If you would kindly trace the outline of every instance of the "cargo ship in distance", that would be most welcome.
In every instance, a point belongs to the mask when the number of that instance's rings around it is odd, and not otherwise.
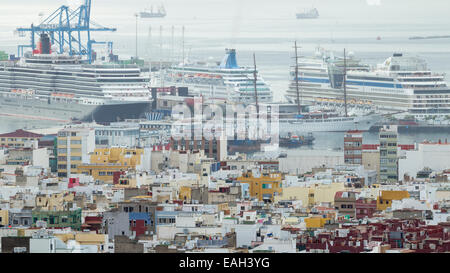
[[[142,12],[140,12],[140,17],[143,18],[163,18],[167,15],[164,5],[159,6],[155,12],[153,9],[153,4],[149,10],[145,10]]]
[[[140,68],[134,65],[102,64],[88,64],[78,56],[71,56],[63,54],[52,53],[50,40],[47,34],[42,34],[37,50],[25,53],[18,63],[8,62],[0,63],[0,114],[19,117],[60,121],[80,120],[81,121],[112,122],[127,119],[144,117],[146,112],[150,112],[151,100],[149,88],[149,79],[141,76]]]
[[[317,9],[315,8],[311,8],[313,9],[302,11],[304,12],[297,13],[296,16],[297,19],[317,19],[319,17],[319,13]]]

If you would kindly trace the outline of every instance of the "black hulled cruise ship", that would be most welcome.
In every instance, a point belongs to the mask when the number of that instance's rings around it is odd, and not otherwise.
[[[37,118],[64,121],[76,120],[85,121],[110,122],[132,118],[140,118],[150,111],[151,100],[149,88],[149,78],[142,78],[140,68],[134,65],[102,64],[87,64],[80,57],[61,54],[52,53],[50,41],[46,34],[42,33],[38,49],[28,53],[16,63],[8,62],[0,63],[0,114],[29,118]]]

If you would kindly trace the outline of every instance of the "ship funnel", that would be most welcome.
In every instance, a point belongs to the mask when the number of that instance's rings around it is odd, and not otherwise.
[[[51,46],[50,39],[46,33],[42,33],[40,36],[40,49],[39,47],[40,54],[51,54]]]
[[[239,65],[238,67],[236,57],[236,53],[235,49],[226,49],[226,54],[223,59],[219,66],[221,68],[233,69],[234,68],[239,68]]]

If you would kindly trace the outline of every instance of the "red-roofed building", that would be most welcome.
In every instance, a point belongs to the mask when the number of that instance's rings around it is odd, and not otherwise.
[[[334,200],[335,209],[338,210],[339,214],[343,215],[347,215],[350,217],[354,218],[355,216],[355,206],[357,198],[357,193],[348,191],[339,191],[335,193]]]
[[[0,146],[13,147],[24,147],[26,142],[38,141],[43,135],[30,132],[19,129],[14,132],[7,133],[3,134],[0,134]]]

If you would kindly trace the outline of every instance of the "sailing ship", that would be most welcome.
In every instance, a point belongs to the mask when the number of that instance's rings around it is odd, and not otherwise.
[[[287,115],[280,116],[280,133],[291,132],[299,133],[318,132],[335,132],[353,130],[368,130],[376,123],[382,120],[382,115],[373,114],[357,116],[349,116],[347,106],[346,73],[347,75],[347,58],[344,50],[343,70],[338,67],[333,67],[332,77],[339,78],[339,81],[343,87],[345,113],[331,112],[325,110],[309,112],[311,111],[302,112],[302,97],[300,94],[298,59],[299,59],[297,52],[297,45],[295,42],[295,58],[296,62],[295,67],[295,88],[293,88],[296,92],[295,96],[292,96],[290,101],[297,104],[298,108],[298,114],[291,113]]]

